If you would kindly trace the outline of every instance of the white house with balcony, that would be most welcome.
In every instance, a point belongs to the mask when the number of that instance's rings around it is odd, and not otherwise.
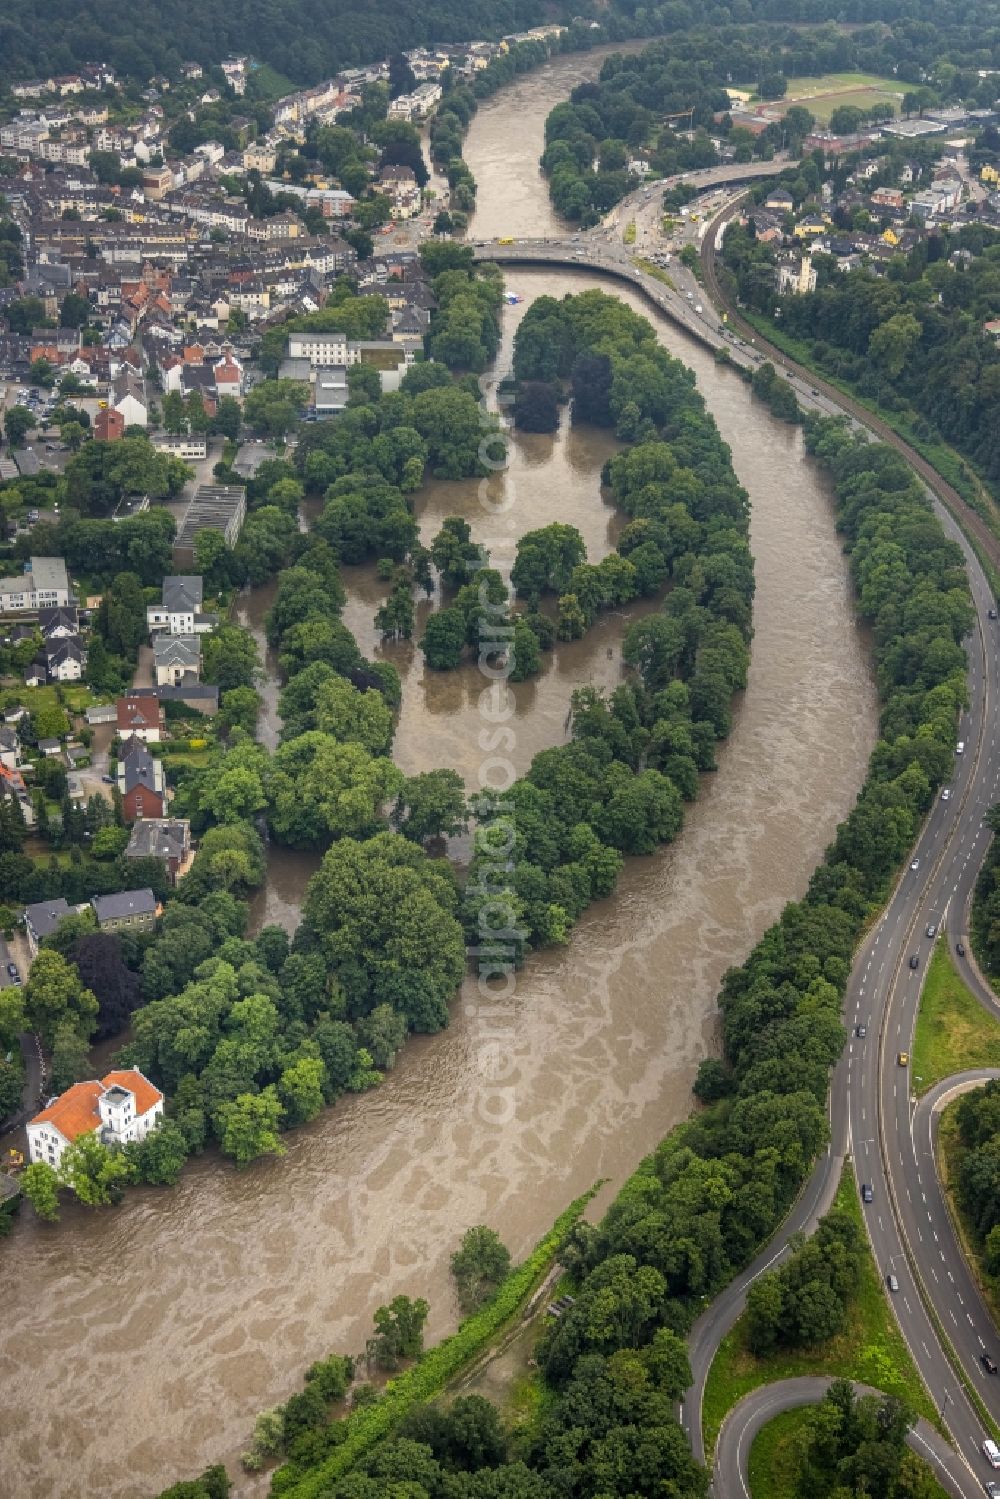
[[[157,1125],[163,1114],[164,1096],[137,1068],[110,1072],[102,1079],[77,1083],[56,1098],[27,1124],[30,1163],[43,1162],[58,1170],[66,1148],[84,1134],[95,1132],[103,1145],[110,1147],[143,1140]]]

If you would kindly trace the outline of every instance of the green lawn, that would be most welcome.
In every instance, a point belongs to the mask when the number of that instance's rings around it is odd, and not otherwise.
[[[946,943],[939,939],[935,944],[921,996],[911,1059],[911,1077],[914,1090],[919,1096],[944,1077],[974,1067],[1000,1066],[1000,1023],[988,1013],[967,988],[956,969]]]
[[[752,1499],[797,1499],[798,1464],[796,1457],[796,1445],[798,1437],[809,1417],[810,1407],[781,1413],[760,1430],[752,1444],[748,1462],[749,1483]],[[945,1499],[946,1492],[928,1471],[928,1486],[921,1491],[929,1499]]]
[[[635,263],[650,276],[666,285],[672,290],[676,290],[675,284],[665,269],[648,260],[641,257],[635,257]]]
[[[809,1416],[810,1406],[783,1412],[762,1428],[752,1443],[748,1463],[749,1482],[752,1499],[795,1499],[798,1465],[795,1450],[795,1443]]]
[[[61,706],[55,684],[42,687],[29,688],[24,686],[5,688],[0,692],[0,711],[19,705],[34,713],[44,708]],[[64,684],[61,688],[63,705],[68,712],[81,713],[96,700],[90,688],[84,684]]]
[[[897,114],[901,113],[900,101],[909,86],[896,80],[865,73],[841,73],[812,78],[789,78],[787,94],[781,101],[771,101],[774,107],[783,111],[795,103],[807,107],[820,125],[826,125],[835,109],[841,106],[851,106],[867,111],[876,103],[890,102],[895,105]]]
[[[866,1257],[860,1290],[849,1308],[845,1333],[814,1349],[782,1351],[758,1360],[746,1346],[745,1316],[741,1318],[721,1344],[711,1368],[704,1395],[703,1426],[706,1451],[712,1453],[724,1416],[744,1395],[766,1383],[793,1377],[823,1374],[850,1378],[903,1398],[916,1413],[936,1422],[936,1411],[923,1386],[888,1304],[880,1272],[871,1259]],[[861,1221],[859,1194],[852,1167],[846,1163],[835,1203]]]

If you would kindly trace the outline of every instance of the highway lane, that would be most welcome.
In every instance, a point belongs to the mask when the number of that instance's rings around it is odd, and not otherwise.
[[[737,1496],[749,1499],[748,1464],[754,1437],[771,1419],[783,1412],[821,1401],[833,1381],[823,1377],[802,1377],[765,1385],[745,1396],[728,1414],[720,1432],[716,1452],[716,1489],[733,1499]],[[957,1499],[964,1499],[968,1494],[968,1472],[957,1455],[927,1421],[920,1419],[908,1435],[907,1441],[912,1450],[929,1463],[942,1487]],[[855,1384],[855,1392],[861,1395],[879,1394],[867,1386]]]

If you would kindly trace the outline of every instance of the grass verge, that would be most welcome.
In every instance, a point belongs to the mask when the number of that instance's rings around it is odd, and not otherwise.
[[[812,1349],[781,1350],[766,1358],[757,1358],[747,1347],[745,1315],[741,1318],[720,1345],[708,1376],[703,1403],[703,1426],[706,1451],[711,1455],[725,1414],[746,1394],[764,1384],[798,1376],[827,1375],[853,1379],[904,1399],[916,1413],[937,1424],[937,1415],[888,1306],[879,1270],[868,1255],[864,1264],[859,1291],[849,1306],[844,1333]],[[852,1167],[845,1164],[834,1205],[862,1222],[858,1191]]]
[[[598,1182],[565,1210],[528,1258],[512,1272],[487,1307],[467,1318],[455,1333],[425,1353],[411,1368],[387,1383],[377,1403],[360,1409],[347,1418],[345,1438],[322,1464],[302,1473],[290,1462],[273,1475],[271,1494],[294,1495],[296,1499],[315,1499],[327,1492],[331,1482],[352,1467],[374,1444],[386,1437],[414,1405],[436,1398],[464,1365],[481,1354],[484,1348],[519,1316],[527,1300],[548,1272],[566,1236],[600,1186]]]
[[[921,996],[914,1037],[911,1070],[912,1086],[918,1097],[944,1077],[975,1067],[1000,1066],[1000,1023],[987,1012],[966,986],[955,966],[946,942],[939,939],[935,944]]]
[[[676,285],[667,272],[661,267],[649,260],[639,257],[635,257],[634,263],[650,276],[664,284],[672,290],[676,290]]]
[[[799,1470],[797,1454],[798,1439],[808,1420],[811,1406],[780,1413],[759,1431],[752,1444],[748,1461],[748,1475],[752,1499],[799,1499]],[[946,1492],[938,1483],[928,1465],[918,1458],[927,1473],[926,1485],[920,1492],[928,1499],[947,1499]]]
[[[634,245],[637,237],[637,227],[635,219],[631,219],[626,225],[623,234],[623,243],[627,246]]]

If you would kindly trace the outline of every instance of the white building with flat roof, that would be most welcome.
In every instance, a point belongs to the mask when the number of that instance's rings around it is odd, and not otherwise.
[[[15,576],[0,578],[0,613],[36,612],[43,608],[68,606],[70,599],[69,582],[64,559],[54,557],[31,557],[23,572]]]

